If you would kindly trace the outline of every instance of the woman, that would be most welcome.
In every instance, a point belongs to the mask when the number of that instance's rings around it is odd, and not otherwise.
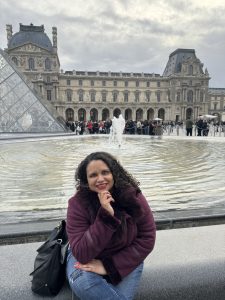
[[[75,178],[77,185],[77,192],[69,201],[67,215],[67,230],[69,241],[69,246],[67,262],[67,277],[70,285],[74,293],[82,300],[100,300],[98,299],[111,300],[116,299],[129,300],[133,299],[139,283],[143,267],[143,261],[152,250],[154,246],[156,229],[152,213],[145,198],[138,187],[139,183],[127,172],[113,156],[105,152],[96,152],[90,154],[81,162],[76,171]]]

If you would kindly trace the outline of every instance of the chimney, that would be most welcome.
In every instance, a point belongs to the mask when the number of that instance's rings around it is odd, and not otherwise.
[[[55,48],[57,48],[57,27],[52,27],[52,32],[53,46]]]
[[[9,45],[9,42],[12,37],[12,32],[13,34],[12,29],[12,25],[8,24],[6,26],[7,37],[7,41]]]

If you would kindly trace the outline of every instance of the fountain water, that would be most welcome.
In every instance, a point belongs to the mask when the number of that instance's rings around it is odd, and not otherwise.
[[[124,131],[125,125],[125,121],[121,113],[119,116],[119,118],[117,118],[114,116],[112,120],[112,125],[110,129],[110,135],[109,139],[110,143],[117,143],[120,148],[122,144],[122,136]]]
[[[113,147],[108,142],[108,135],[80,136],[69,135],[58,137],[46,138],[42,137],[30,139],[0,140],[0,224],[9,223],[40,220],[57,219],[64,217],[66,212],[67,202],[75,191],[74,172],[77,165],[85,156],[94,151],[106,151],[111,153],[119,159],[125,168],[133,174],[140,182],[140,186],[155,213],[186,211],[195,210],[203,211],[207,209],[216,213],[221,213],[225,211],[225,189],[224,182],[225,166],[224,162],[225,156],[224,138],[211,137],[186,137],[166,136],[161,139],[152,139],[148,136],[138,136],[126,135],[121,148]]]

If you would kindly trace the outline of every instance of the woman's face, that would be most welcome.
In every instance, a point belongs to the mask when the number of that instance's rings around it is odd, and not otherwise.
[[[114,184],[113,176],[108,166],[101,160],[92,160],[87,166],[86,170],[87,174],[87,178],[88,184],[90,190],[95,192],[98,193],[105,191],[110,191],[112,188]]]

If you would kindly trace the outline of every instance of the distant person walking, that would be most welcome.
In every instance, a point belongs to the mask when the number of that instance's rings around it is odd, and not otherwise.
[[[197,136],[202,136],[203,124],[203,119],[199,118],[200,119],[196,122],[197,130],[198,134],[197,132]]]
[[[186,135],[189,136],[189,135],[192,136],[193,124],[193,122],[189,117],[186,121]]]

